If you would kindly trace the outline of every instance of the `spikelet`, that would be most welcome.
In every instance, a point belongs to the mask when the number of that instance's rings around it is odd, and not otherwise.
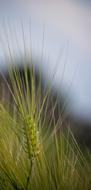
[[[27,135],[29,148],[29,152],[30,158],[37,158],[35,157],[39,154],[40,150],[39,136],[39,132],[37,123],[36,119],[32,116],[31,115],[27,115],[25,118],[25,122]]]

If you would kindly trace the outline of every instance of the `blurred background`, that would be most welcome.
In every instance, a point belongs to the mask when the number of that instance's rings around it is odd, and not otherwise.
[[[88,0],[87,1],[83,0],[76,1],[76,0],[27,0],[7,0],[7,2],[4,0],[0,0],[0,68],[1,72],[7,71],[7,59],[11,59],[11,55],[14,60],[19,64],[19,60],[27,55],[27,57],[32,57],[32,59],[36,68],[41,69],[43,77],[45,81],[50,82],[53,87],[54,92],[61,98],[61,96],[64,97],[63,105],[66,101],[65,108],[67,113],[76,127],[77,133],[81,128],[81,133],[85,135],[87,140],[90,141],[91,127],[91,2]],[[21,67],[22,67],[24,63],[23,61]]]

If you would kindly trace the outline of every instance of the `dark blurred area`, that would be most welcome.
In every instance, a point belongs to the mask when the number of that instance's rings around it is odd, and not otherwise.
[[[60,96],[56,91],[51,88],[51,83],[49,87],[49,83],[46,81],[45,80],[41,72],[37,69],[34,70],[35,78],[35,86],[36,98],[37,100],[38,85],[39,87],[40,80],[41,78],[41,85],[40,94],[41,102],[42,102],[44,97],[48,90],[48,97],[47,97],[43,111],[44,116],[46,113],[46,126],[50,127],[50,121],[52,121],[51,124],[51,130],[54,126],[53,123],[55,119],[55,123],[59,122],[59,128],[57,129],[57,133],[61,132],[61,130],[65,130],[66,128],[70,127],[77,141],[81,146],[82,147],[86,147],[90,149],[91,149],[91,124],[90,126],[89,122],[83,122],[82,120],[78,120],[74,118],[68,113],[67,113],[66,109],[64,109],[65,102],[65,98],[61,96],[61,99]],[[4,105],[6,108],[7,109],[8,108],[12,114],[15,114],[15,104],[11,91],[14,93],[13,91],[11,79],[9,74],[9,70],[5,71],[0,73],[0,100]],[[21,79],[23,85],[22,86],[22,92],[24,95],[26,90],[25,79],[25,65],[22,64],[22,62],[19,62],[17,66],[16,65],[12,67],[12,71],[14,69],[19,75]],[[31,91],[31,73],[33,66],[33,62],[31,67],[29,63],[27,64],[26,62],[26,65],[28,73],[28,81],[30,88],[30,93]]]

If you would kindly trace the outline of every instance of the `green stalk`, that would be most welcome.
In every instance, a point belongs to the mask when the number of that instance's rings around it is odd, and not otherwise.
[[[27,179],[25,190],[28,190],[28,188],[32,174],[33,166],[33,160],[31,160],[30,163],[29,173]]]

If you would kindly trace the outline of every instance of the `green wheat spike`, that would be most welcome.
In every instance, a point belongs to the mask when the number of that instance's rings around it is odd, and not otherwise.
[[[29,150],[30,152],[29,153],[32,158],[34,158],[38,155],[40,151],[39,144],[40,144],[39,141],[39,133],[37,123],[35,119],[29,115],[25,117],[26,133],[27,131],[29,146]]]

